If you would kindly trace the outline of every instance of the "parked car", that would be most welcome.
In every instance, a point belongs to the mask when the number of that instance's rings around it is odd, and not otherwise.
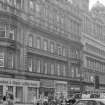
[[[89,99],[81,99],[74,104],[75,105],[105,105],[105,99],[98,99],[92,98],[94,99],[91,98]]]

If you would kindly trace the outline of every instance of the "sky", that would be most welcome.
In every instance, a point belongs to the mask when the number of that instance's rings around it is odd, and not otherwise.
[[[92,6],[98,1],[103,4],[105,5],[105,0],[90,0],[90,3],[89,8],[91,9]]]

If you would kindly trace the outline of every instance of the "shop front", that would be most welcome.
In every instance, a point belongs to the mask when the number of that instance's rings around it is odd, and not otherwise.
[[[71,84],[69,88],[69,97],[74,96],[72,95],[80,94],[81,90],[80,92],[80,86],[78,85],[73,85]]]
[[[68,93],[67,92],[68,88],[67,90],[67,82],[63,81],[55,81],[55,96],[58,98],[63,97],[67,98]]]
[[[39,92],[40,96],[44,97],[44,96],[48,97],[52,97],[53,99],[54,95],[54,90],[55,92],[54,85],[54,81],[53,80],[41,79],[40,82],[40,88]]]
[[[39,83],[39,81],[27,80],[19,79],[5,78],[0,78],[0,101],[2,101],[2,97],[5,96],[6,96],[7,93],[9,93],[13,94],[13,98],[15,103],[20,104],[32,104],[34,101],[34,97],[35,97],[37,98],[39,94],[40,81]]]

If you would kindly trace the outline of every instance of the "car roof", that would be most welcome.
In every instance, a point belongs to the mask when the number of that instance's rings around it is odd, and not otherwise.
[[[79,99],[82,100],[87,100],[88,101],[89,100],[102,102],[105,104],[105,99],[100,99],[94,98],[90,98],[88,99]]]

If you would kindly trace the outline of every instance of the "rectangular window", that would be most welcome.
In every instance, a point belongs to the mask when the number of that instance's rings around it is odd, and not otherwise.
[[[37,62],[37,73],[40,73],[41,71],[41,61],[39,60],[35,61]]]
[[[41,47],[41,39],[40,38],[36,38],[36,48],[40,49]]]
[[[32,58],[30,56],[28,59],[28,69],[31,73],[32,71]]]
[[[21,9],[22,6],[21,1],[22,0],[15,0],[15,6],[19,9]]]
[[[34,0],[29,0],[29,6],[30,10],[32,10],[33,12],[34,8]]]
[[[63,65],[63,76],[66,76],[66,67],[67,66]]]
[[[28,44],[31,48],[33,45],[33,36],[31,35],[29,35],[28,40]]]
[[[63,48],[63,56],[66,56],[66,48]]]
[[[75,75],[75,71],[74,66],[71,67],[71,72],[73,78]]]
[[[7,0],[7,3],[11,5],[13,4],[13,0]]]
[[[13,93],[13,86],[8,86],[8,92]]]
[[[62,48],[59,44],[58,49],[58,55],[60,55],[61,57],[62,53]]]
[[[14,57],[13,53],[9,53],[8,56],[7,63],[9,68],[13,68],[13,67],[14,63],[13,65],[14,61]]]
[[[44,40],[43,45],[44,48],[43,48],[46,52],[48,49],[48,41],[46,40]]]
[[[76,77],[80,77],[79,68],[77,67],[75,67],[76,73]]]
[[[28,87],[28,93],[27,102],[30,103],[34,103],[34,97],[37,97],[37,88],[32,87]]]
[[[14,40],[15,28],[11,26],[9,28],[8,38]]]
[[[4,86],[0,85],[0,102],[2,102],[3,94],[3,87]]]
[[[47,74],[48,72],[48,63],[46,61],[44,64],[44,73]]]
[[[57,74],[59,77],[60,73],[60,64],[57,64]]]
[[[16,102],[23,102],[23,87],[16,87]]]
[[[54,68],[55,70],[54,64],[51,64],[51,74],[54,75],[54,70],[55,72]]]
[[[51,53],[54,53],[54,43],[52,41],[50,44],[50,49]]]
[[[37,3],[35,3],[35,10],[37,16],[40,12],[40,5]]]
[[[1,23],[0,24],[0,37],[6,37],[6,25]]]
[[[4,67],[4,53],[2,52],[0,52],[0,67]]]

